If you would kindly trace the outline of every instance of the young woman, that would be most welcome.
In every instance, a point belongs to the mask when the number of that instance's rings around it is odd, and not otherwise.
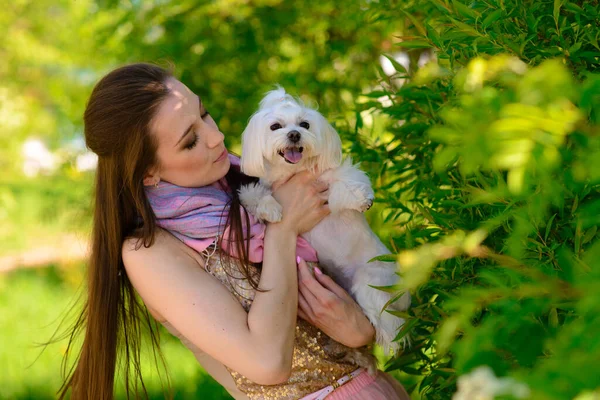
[[[112,399],[117,359],[124,369],[125,384],[129,393],[145,392],[140,373],[140,342],[143,323],[150,326],[153,345],[157,346],[156,330],[152,329],[152,317],[180,339],[195,355],[205,369],[237,399],[409,399],[404,389],[389,376],[380,372],[375,377],[326,352],[327,335],[345,346],[360,348],[372,342],[375,331],[358,306],[347,293],[317,269],[314,277],[305,261],[296,261],[297,236],[317,224],[329,211],[324,199],[326,189],[308,173],[298,174],[276,188],[274,195],[283,208],[283,220],[262,228],[262,264],[249,262],[249,220],[240,205],[236,188],[252,179],[239,173],[224,147],[223,136],[200,98],[162,68],[146,64],[135,64],[116,69],[100,80],[92,92],[84,116],[86,144],[98,155],[91,255],[89,264],[87,301],[73,332],[85,331],[81,351],[60,392],[61,399],[70,394],[73,399]],[[161,228],[155,202],[149,201],[149,195],[166,186],[183,191],[208,188],[218,196],[224,193],[229,200],[225,206],[227,235],[202,238],[204,252]],[[227,239],[238,250],[235,258],[215,243]]]

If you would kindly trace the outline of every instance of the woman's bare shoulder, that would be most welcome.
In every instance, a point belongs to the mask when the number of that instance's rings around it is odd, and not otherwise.
[[[150,246],[146,247],[141,239],[134,237],[130,237],[124,240],[122,247],[122,255],[124,263],[127,269],[133,267],[141,262],[145,262],[150,259],[163,259],[167,257],[173,260],[180,259],[184,259],[188,261],[194,261],[202,265],[204,264],[201,256],[168,232],[162,229],[158,228],[155,234],[154,240]]]

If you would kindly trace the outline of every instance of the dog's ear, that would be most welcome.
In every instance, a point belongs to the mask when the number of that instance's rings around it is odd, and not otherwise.
[[[317,162],[317,167],[319,171],[325,171],[325,170],[338,167],[341,163],[342,159],[342,144],[339,135],[330,123],[320,114],[318,114],[319,127],[321,135],[321,152]]]
[[[240,167],[242,172],[248,176],[261,177],[265,174],[265,170],[263,154],[265,142],[264,133],[264,127],[262,123],[263,114],[259,112],[254,114],[251,118],[247,126],[242,135],[242,154],[240,160]]]

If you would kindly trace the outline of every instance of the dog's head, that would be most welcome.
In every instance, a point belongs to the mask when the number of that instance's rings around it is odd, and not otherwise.
[[[286,170],[292,173],[306,169],[322,171],[339,166],[342,156],[340,139],[336,131],[320,113],[313,109],[305,107],[302,103],[286,93],[284,89],[279,87],[278,89],[268,92],[262,100],[258,111],[251,117],[248,125],[242,134],[242,145],[241,168],[244,173],[251,176],[264,177],[268,169]]]

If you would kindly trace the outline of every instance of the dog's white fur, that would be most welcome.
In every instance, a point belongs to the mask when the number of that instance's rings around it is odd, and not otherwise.
[[[331,213],[314,228],[303,236],[318,253],[319,263],[334,280],[349,292],[361,307],[375,328],[377,341],[387,351],[397,352],[399,344],[393,341],[405,320],[382,310],[391,298],[389,293],[368,286],[389,286],[399,282],[394,263],[374,261],[369,263],[370,258],[391,253],[369,227],[363,213],[372,206],[374,195],[368,176],[348,159],[342,162],[341,141],[336,131],[320,113],[305,106],[285,92],[282,87],[267,93],[261,102],[259,109],[251,118],[242,138],[241,170],[247,175],[259,177],[260,183],[240,188],[240,199],[249,212],[263,220],[271,222],[280,221],[283,210],[271,194],[271,185],[300,171],[309,169],[320,175],[319,179],[329,184],[328,201]],[[301,160],[295,164],[287,162],[279,152],[292,147],[303,148]],[[407,293],[387,307],[394,310],[406,310],[410,304],[410,295]],[[300,140],[294,144],[287,136],[290,131],[297,131],[300,135]],[[281,129],[271,129],[275,123],[281,124]]]

